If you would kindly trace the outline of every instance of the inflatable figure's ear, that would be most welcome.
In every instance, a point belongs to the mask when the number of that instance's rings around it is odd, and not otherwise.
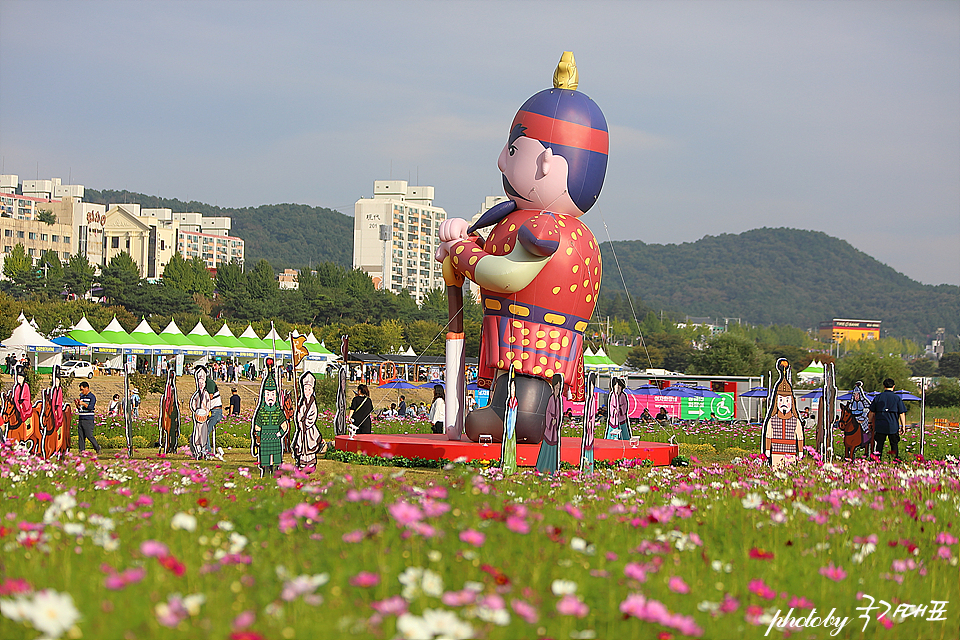
[[[538,168],[540,177],[544,177],[549,173],[552,163],[553,153],[550,148],[546,148],[542,154],[538,158]]]

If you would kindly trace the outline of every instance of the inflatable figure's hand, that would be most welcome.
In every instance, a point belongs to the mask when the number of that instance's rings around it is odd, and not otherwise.
[[[467,239],[468,235],[467,231],[469,227],[469,222],[461,218],[450,218],[441,223],[439,233],[439,239],[441,243]]]
[[[448,242],[441,241],[435,254],[435,260],[442,263],[446,257],[450,255],[454,246],[459,240],[446,241]]]

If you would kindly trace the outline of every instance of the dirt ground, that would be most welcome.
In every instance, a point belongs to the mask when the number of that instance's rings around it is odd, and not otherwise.
[[[370,387],[371,397],[377,410],[388,407],[391,402],[399,403],[399,394],[405,395],[408,405],[413,402],[425,402],[429,407],[433,397],[432,389],[414,389],[404,390],[382,389]],[[87,380],[98,401],[98,410],[105,412],[112,397],[115,393],[123,394],[123,378],[119,375],[103,375]],[[235,384],[217,381],[224,404],[228,403],[232,387],[236,387],[241,398],[241,410],[245,411],[255,408],[260,388],[260,381],[245,381]],[[140,388],[141,402],[140,413],[141,417],[157,417],[159,413],[160,393],[147,393]],[[193,377],[184,375],[177,379],[177,389],[181,403],[186,403],[196,390],[196,385]],[[79,397],[79,384],[83,379],[76,379],[70,385],[65,395],[72,401]],[[0,374],[0,381],[4,390],[9,389],[12,383],[12,377],[6,374]],[[356,383],[350,383],[348,387],[348,402],[352,398]],[[285,379],[282,383],[284,389],[291,389],[293,384]],[[48,382],[50,375],[44,375],[43,379]]]

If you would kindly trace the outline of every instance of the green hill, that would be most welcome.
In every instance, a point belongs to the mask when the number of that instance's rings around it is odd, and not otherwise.
[[[881,320],[890,335],[919,339],[944,326],[949,336],[960,332],[960,287],[949,285],[925,285],[913,280],[842,241],[821,232],[781,228],[763,228],[737,234],[704,237],[699,241],[674,245],[647,244],[641,241],[621,241],[602,244],[604,271],[603,287],[610,295],[625,287],[650,307],[697,316],[736,317],[753,324],[788,324],[804,328],[815,328],[819,322],[837,317]],[[624,277],[621,282],[614,256],[614,250]]]
[[[329,261],[348,268],[352,266],[353,219],[333,209],[296,204],[280,204],[241,208],[224,208],[194,201],[186,202],[124,191],[100,191],[85,189],[84,200],[93,203],[138,203],[144,208],[168,208],[176,212],[194,212],[212,216],[229,216],[232,220],[232,233],[245,241],[245,262],[251,266],[261,259],[267,259],[274,268],[297,267]]]

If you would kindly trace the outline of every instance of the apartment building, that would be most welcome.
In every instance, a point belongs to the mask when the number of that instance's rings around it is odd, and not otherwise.
[[[18,195],[19,180],[17,175],[10,174],[0,176],[0,236],[4,255],[10,253],[17,244],[22,244],[29,255],[36,259],[45,251],[53,251],[62,262],[67,262],[72,254],[82,254],[93,264],[101,264],[103,252],[103,229],[105,206],[82,202],[83,185],[62,185],[60,179],[26,181]]]
[[[447,217],[444,209],[433,205],[434,186],[411,186],[404,180],[376,180],[372,198],[362,198],[355,203],[355,216],[353,266],[369,274],[378,288],[386,288],[398,294],[405,288],[419,304],[428,291],[444,285],[440,265],[433,259],[438,245],[439,226]]]

